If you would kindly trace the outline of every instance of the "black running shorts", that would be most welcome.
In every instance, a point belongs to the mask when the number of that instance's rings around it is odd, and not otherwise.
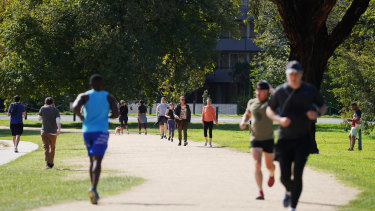
[[[23,124],[21,123],[19,124],[10,124],[10,128],[11,130],[12,136],[21,135],[23,132]]]
[[[167,124],[167,119],[168,121],[167,117],[163,116],[159,116],[158,119],[160,125]]]
[[[272,139],[267,140],[257,141],[258,140],[251,141],[251,143],[250,147],[253,148],[262,148],[264,152],[271,153],[273,153],[274,145],[274,140]]]

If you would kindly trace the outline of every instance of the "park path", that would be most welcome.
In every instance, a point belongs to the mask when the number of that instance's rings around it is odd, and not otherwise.
[[[55,205],[37,209],[42,211],[47,210],[61,211],[72,210],[82,211],[87,210],[160,210],[164,211],[195,210],[209,211],[226,210],[286,210],[281,206],[284,190],[278,178],[272,188],[264,187],[266,201],[255,201],[257,190],[253,175],[253,162],[250,154],[236,151],[225,148],[203,148],[202,143],[190,142],[187,147],[178,147],[176,142],[171,143],[165,140],[160,140],[158,136],[152,135],[139,135],[133,134],[117,136],[111,135],[108,150],[103,162],[103,169],[115,169],[123,171],[128,175],[140,177],[147,179],[143,184],[114,196],[102,198],[97,206],[90,204],[88,200]],[[304,189],[298,206],[298,210],[333,210],[339,206],[347,204],[351,200],[360,192],[356,189],[347,187],[335,180],[333,176],[306,168],[304,175]],[[268,172],[264,169],[264,177],[268,179]],[[276,177],[280,175],[278,166],[276,162],[277,168]],[[86,194],[85,190],[81,190]]]
[[[36,150],[38,147],[38,145],[33,143],[24,141],[20,141],[19,145],[18,146],[18,153],[15,153],[14,150],[13,141],[7,140],[0,140],[0,165],[2,165],[14,160],[31,152]]]

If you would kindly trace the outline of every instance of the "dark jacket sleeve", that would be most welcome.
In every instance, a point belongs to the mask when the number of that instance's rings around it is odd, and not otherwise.
[[[191,120],[191,112],[190,108],[188,104],[186,104],[187,112],[187,121],[190,122]]]

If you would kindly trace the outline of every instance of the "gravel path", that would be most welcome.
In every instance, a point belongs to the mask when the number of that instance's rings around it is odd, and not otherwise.
[[[187,147],[178,147],[176,142],[172,143],[165,140],[161,140],[155,135],[132,135],[111,136],[109,146],[103,164],[103,169],[115,169],[123,171],[130,175],[145,178],[146,182],[139,186],[133,188],[118,195],[102,198],[98,206],[91,205],[88,201],[78,201],[36,209],[40,210],[68,211],[75,210],[79,211],[90,210],[157,210],[166,211],[193,210],[212,211],[223,210],[285,210],[281,203],[285,191],[278,178],[273,188],[264,187],[266,201],[255,201],[257,190],[253,175],[253,161],[249,153],[244,153],[225,148],[203,148],[202,143],[190,142]],[[344,205],[356,197],[359,192],[356,188],[347,187],[335,180],[332,175],[311,170],[306,167],[304,175],[304,190],[300,199],[298,210],[333,210],[339,206]],[[268,172],[263,168],[264,177],[268,179]],[[276,162],[277,167],[276,176],[280,175],[278,164]],[[81,191],[86,195],[86,190]]]

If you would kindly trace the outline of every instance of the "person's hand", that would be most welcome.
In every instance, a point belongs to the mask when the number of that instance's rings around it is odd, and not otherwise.
[[[346,120],[351,122],[352,120],[353,119],[349,118]]]
[[[204,122],[202,120],[202,125],[204,125]]]
[[[81,115],[77,116],[79,117],[81,121],[84,121],[84,117]]]
[[[61,132],[59,129],[56,134],[57,137]]]
[[[216,126],[219,126],[218,122],[217,124],[216,122]]]
[[[180,120],[180,119],[177,115],[176,119]]]
[[[291,120],[287,117],[281,117],[280,122],[280,126],[284,127],[288,127],[291,123]]]
[[[241,122],[239,126],[241,130],[247,129],[246,128],[247,126],[245,122]]]
[[[309,120],[316,120],[318,116],[317,112],[312,110],[311,110],[306,113],[306,114]]]

